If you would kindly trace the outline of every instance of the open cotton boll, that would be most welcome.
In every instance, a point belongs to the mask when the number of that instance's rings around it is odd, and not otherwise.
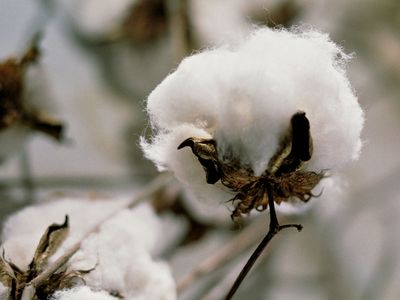
[[[265,171],[272,156],[277,152],[284,136],[289,129],[291,117],[298,111],[304,111],[308,120],[313,143],[312,157],[303,168],[317,172],[328,170],[334,172],[358,157],[361,146],[360,134],[363,124],[363,113],[347,78],[344,69],[349,58],[327,35],[311,30],[302,31],[298,29],[291,31],[262,28],[255,31],[245,40],[238,44],[205,51],[184,59],[175,72],[169,75],[148,97],[147,108],[154,131],[154,138],[148,143],[142,142],[146,156],[156,162],[157,166],[173,171],[179,180],[196,190],[201,184],[204,191],[210,188],[197,158],[187,149],[177,150],[177,146],[186,138],[210,136],[216,141],[220,161],[228,158],[238,160],[243,167],[250,168],[255,176],[259,176]],[[190,128],[202,131],[200,136],[188,132],[186,137],[182,136],[182,128]],[[221,200],[221,189],[215,188],[220,193],[212,199],[225,201],[231,199],[231,195],[227,195]]]
[[[1,238],[5,252],[5,256],[24,270],[31,261],[40,238],[50,224],[55,223],[61,224],[64,221],[65,215],[69,215],[70,231],[69,237],[62,246],[59,252],[61,252],[78,240],[85,234],[98,222],[105,218],[112,212],[116,210],[129,200],[126,197],[116,198],[111,201],[95,201],[83,198],[66,198],[37,205],[27,207],[10,216],[4,223]]]
[[[31,261],[40,238],[51,223],[62,223],[66,213],[69,217],[70,230],[67,238],[51,258],[50,263],[65,253],[68,248],[83,237],[93,226],[106,219],[102,224],[99,231],[93,233],[83,240],[79,250],[68,262],[67,266],[69,271],[92,270],[86,274],[82,275],[86,285],[96,291],[104,291],[110,294],[124,295],[128,299],[134,299],[139,296],[149,300],[148,294],[155,295],[154,299],[176,299],[175,284],[168,266],[164,262],[155,261],[151,254],[155,249],[156,243],[159,238],[161,226],[151,206],[147,204],[143,204],[133,209],[123,209],[129,199],[125,197],[106,200],[74,199],[62,199],[26,208],[9,218],[5,223],[2,235],[3,247],[6,259],[25,270]],[[90,295],[95,299],[115,299],[102,293],[92,292],[88,289],[75,289],[58,294],[57,299],[78,299],[80,295]],[[150,291],[149,287],[157,287],[156,291]]]

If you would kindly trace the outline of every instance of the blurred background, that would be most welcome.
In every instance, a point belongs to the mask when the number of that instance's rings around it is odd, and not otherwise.
[[[64,127],[64,139],[59,139],[18,121],[0,123],[0,217],[2,222],[10,214],[27,205],[59,195],[116,195],[133,193],[157,175],[154,166],[143,157],[138,146],[138,138],[151,132],[144,112],[146,96],[185,56],[198,50],[234,41],[249,32],[254,25],[290,27],[294,25],[310,26],[327,33],[348,52],[354,55],[347,71],[367,117],[363,134],[364,147],[360,160],[343,171],[341,178],[318,199],[313,199],[314,206],[302,214],[283,218],[302,223],[305,229],[300,233],[288,231],[280,234],[272,243],[268,252],[238,292],[236,299],[400,299],[400,154],[400,2],[395,0],[338,0],[116,0],[0,0],[0,63],[11,57],[21,60],[36,35],[41,34],[38,44],[41,56],[23,73],[24,87],[21,104],[37,115],[45,115]],[[154,205],[165,223],[165,240],[160,242],[159,255],[170,263],[179,287],[179,299],[221,299],[264,232],[254,238],[253,244],[229,262],[203,277],[185,281],[186,275],[200,262],[213,255],[242,231],[233,228],[225,205],[218,206],[219,214],[211,215],[209,210],[189,199],[176,184],[161,192]],[[0,118],[7,120],[13,111],[0,103]],[[265,212],[262,216],[267,229],[267,220]]]

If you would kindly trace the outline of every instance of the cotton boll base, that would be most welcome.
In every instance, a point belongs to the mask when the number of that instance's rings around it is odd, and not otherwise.
[[[171,170],[184,183],[198,195],[206,194],[209,190],[215,190],[214,197],[207,195],[216,201],[225,201],[233,198],[227,193],[220,193],[221,189],[207,184],[204,172],[196,157],[190,158],[190,150],[184,149],[178,151],[176,147],[186,138],[210,136],[216,141],[220,160],[230,158],[238,160],[243,167],[250,168],[256,177],[266,170],[268,163],[277,150],[290,126],[290,119],[297,111],[304,111],[309,122],[313,145],[312,157],[303,167],[307,170],[318,172],[325,170],[335,171],[357,158],[361,147],[360,133],[363,123],[363,113],[346,76],[344,68],[349,57],[324,34],[310,30],[302,31],[298,29],[291,31],[262,28],[257,30],[241,43],[199,53],[185,59],[176,70],[165,79],[148,97],[147,108],[154,131],[154,137],[149,144],[143,143],[146,156],[154,161],[159,168]],[[183,136],[182,129],[191,127],[192,131]],[[199,136],[195,136],[195,129],[199,132]]]

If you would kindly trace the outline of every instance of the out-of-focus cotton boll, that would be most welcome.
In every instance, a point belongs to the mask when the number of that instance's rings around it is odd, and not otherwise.
[[[107,293],[102,291],[94,291],[89,288],[90,287],[84,286],[68,290],[63,290],[56,293],[54,295],[51,299],[52,300],[115,300],[119,298],[114,297]]]
[[[117,0],[112,2],[105,0],[66,0],[60,0],[59,3],[61,7],[66,14],[67,17],[76,29],[82,34],[91,38],[103,38],[119,28],[129,12],[129,10],[137,0]]]
[[[363,123],[363,113],[346,76],[344,68],[349,58],[327,35],[311,30],[298,29],[291,31],[263,28],[255,31],[245,40],[235,45],[206,51],[186,58],[175,71],[166,78],[148,97],[147,108],[155,135],[149,143],[142,141],[146,156],[153,160],[159,168],[173,171],[179,180],[195,190],[202,186],[197,193],[212,189],[220,189],[216,186],[207,185],[205,175],[201,165],[189,149],[177,150],[177,146],[187,137],[214,138],[217,143],[219,157],[232,156],[244,166],[250,167],[255,175],[259,175],[266,170],[269,161],[276,152],[283,137],[289,128],[291,116],[299,111],[304,111],[310,123],[313,146],[313,154],[305,169],[318,172],[325,170],[335,171],[358,157],[361,146],[360,134]],[[231,198],[228,194],[222,199],[216,193],[214,199],[226,200]]]
[[[62,292],[56,295],[56,299],[99,299],[115,299],[110,294],[122,295],[128,299],[165,299],[176,299],[175,284],[168,266],[163,262],[153,260],[151,253],[155,250],[156,244],[160,234],[161,226],[153,210],[148,204],[144,204],[134,209],[122,209],[130,199],[121,197],[107,200],[73,199],[62,199],[39,205],[26,208],[9,218],[5,223],[2,235],[3,247],[7,260],[11,261],[21,268],[26,269],[32,258],[41,236],[50,224],[62,222],[66,214],[69,216],[70,232],[68,237],[51,259],[53,261],[65,253],[66,249],[83,237],[94,225],[107,218],[98,231],[85,238],[79,250],[69,261],[67,266],[69,271],[92,270],[83,276],[86,285],[95,291],[105,291],[109,295],[92,291],[88,288],[80,288]],[[119,212],[110,218],[108,217],[115,212]],[[80,297],[87,294],[91,298]]]

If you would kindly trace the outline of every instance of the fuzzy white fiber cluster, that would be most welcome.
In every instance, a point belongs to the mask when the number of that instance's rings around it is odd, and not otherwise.
[[[148,97],[147,108],[154,134],[150,141],[141,140],[141,144],[146,156],[155,162],[159,170],[170,170],[199,197],[223,202],[233,197],[216,185],[207,185],[204,170],[189,148],[177,150],[177,146],[188,137],[211,138],[217,140],[218,152],[221,157],[229,153],[253,170],[255,175],[259,175],[265,170],[272,155],[276,152],[282,137],[289,128],[291,116],[298,111],[304,111],[310,123],[314,149],[312,157],[305,168],[314,171],[329,170],[333,172],[358,157],[361,146],[360,134],[364,118],[356,96],[346,76],[345,69],[349,56],[325,34],[309,29],[302,30],[298,28],[291,31],[260,28],[236,44],[208,50],[188,57],[182,61],[178,68],[161,82]]]
[[[146,204],[133,209],[120,209],[129,200],[125,198],[104,200],[76,199],[65,198],[52,201],[47,203],[26,208],[10,217],[6,222],[1,236],[6,259],[14,263],[21,268],[26,269],[32,258],[41,236],[49,225],[53,223],[63,223],[65,215],[69,215],[70,232],[68,237],[52,258],[51,262],[64,253],[66,249],[86,234],[94,225],[108,217],[114,211],[122,210],[104,223],[98,232],[92,234],[84,240],[79,251],[68,261],[68,270],[93,270],[87,274],[83,275],[86,285],[69,290],[60,291],[54,295],[54,299],[63,300],[86,299],[90,300],[119,299],[111,294],[122,295],[124,299],[133,300],[145,299],[156,300],[176,300],[175,284],[168,265],[161,261],[153,260],[152,253],[160,236],[161,226],[151,206]]]

